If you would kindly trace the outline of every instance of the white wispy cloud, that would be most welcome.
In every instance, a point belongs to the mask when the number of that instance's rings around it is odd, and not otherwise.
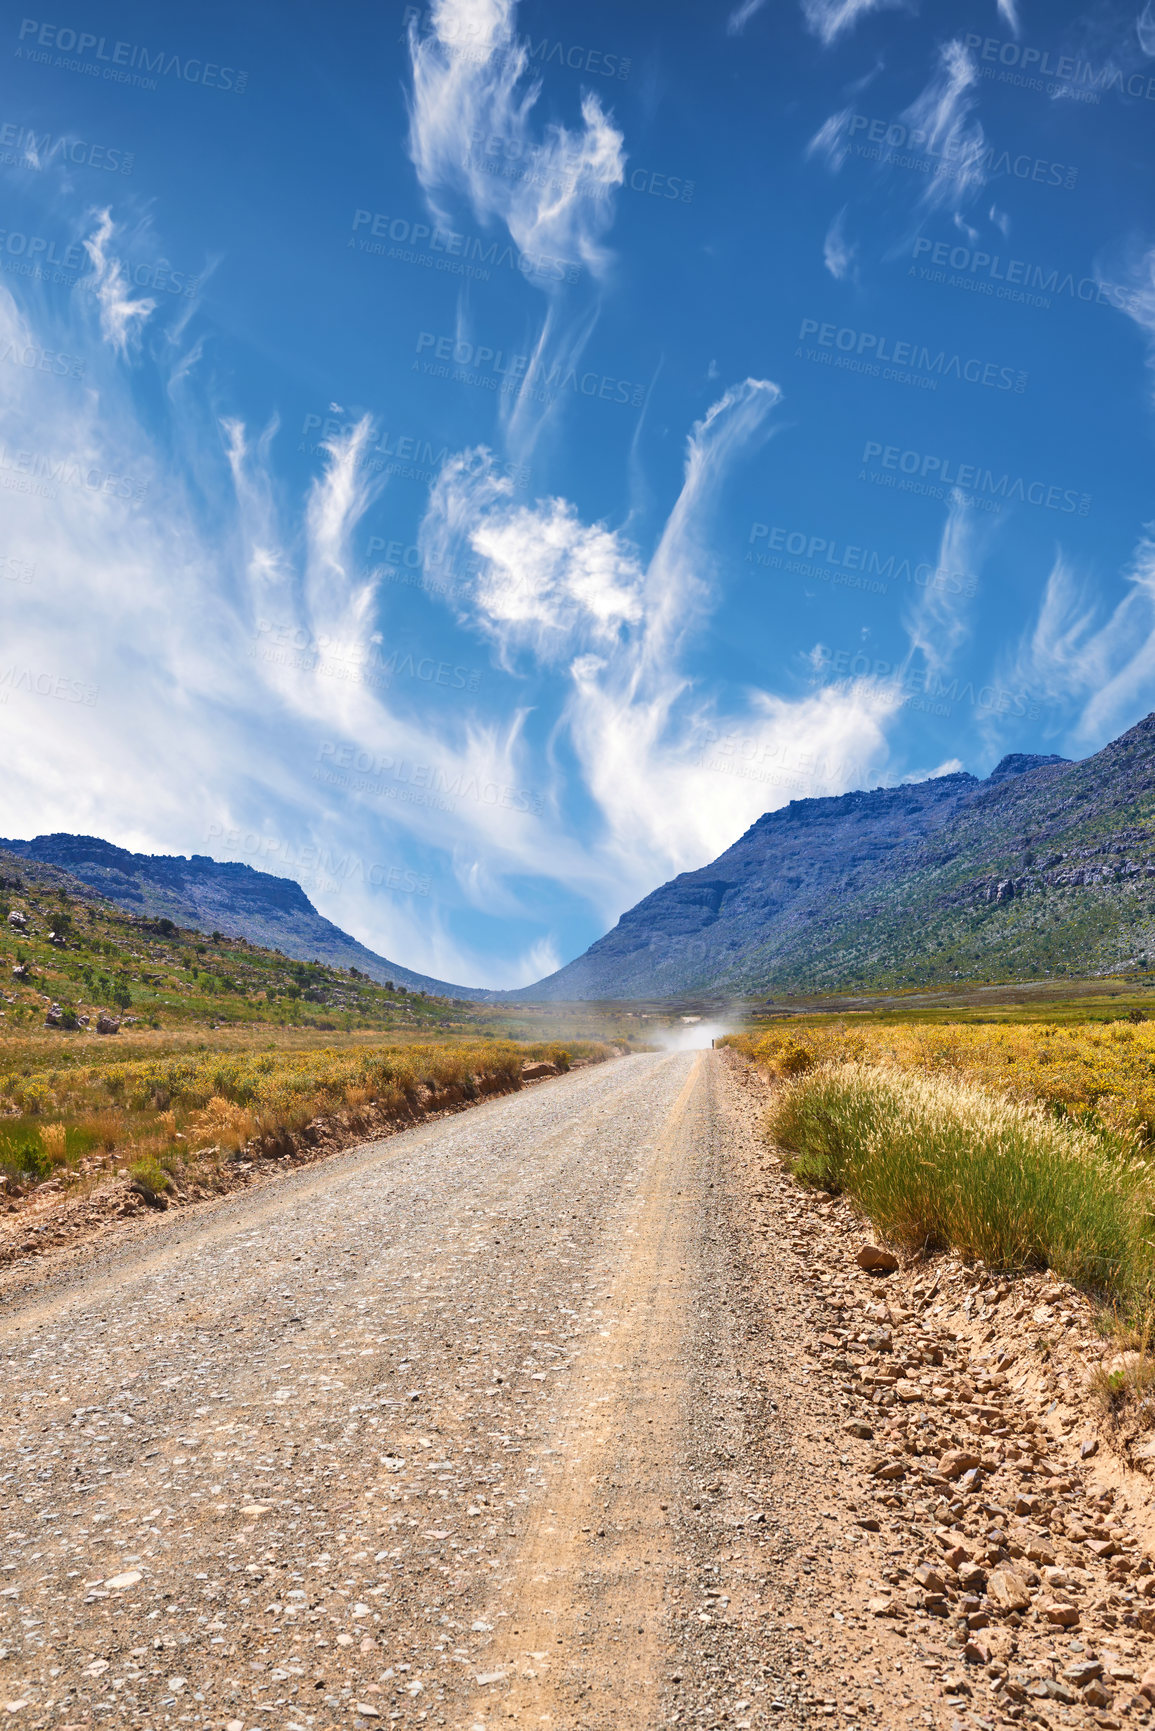
[[[968,607],[964,592],[964,579],[976,576],[981,564],[983,531],[974,510],[956,490],[952,492],[933,574],[918,592],[917,598],[906,610],[904,622],[910,641],[910,655],[920,655],[928,671],[937,674],[947,668],[969,635]]]
[[[1142,51],[1150,57],[1155,57],[1155,0],[1146,0],[1146,3],[1136,19],[1136,33]]]
[[[844,164],[850,148],[850,125],[854,112],[851,106],[830,115],[808,142],[805,153],[808,158],[819,157],[833,173],[837,173]]]
[[[917,9],[912,0],[802,0],[802,11],[807,27],[828,47],[847,31],[852,30],[861,18],[881,10],[901,10],[912,12]]]
[[[922,150],[937,159],[934,171],[928,178],[920,201],[931,210],[961,211],[985,184],[986,174],[984,163],[985,139],[981,122],[974,116],[979,78],[971,54],[960,40],[951,39],[940,47],[936,72],[913,103],[904,111],[903,118],[925,141]],[[949,156],[943,151],[948,139],[951,143]]]
[[[732,11],[727,20],[727,35],[737,35],[741,34],[750,20],[763,9],[767,0],[742,0],[740,4]]]
[[[1126,591],[1110,611],[1104,607],[1100,587],[1079,575],[1065,556],[1058,554],[1045,583],[1035,621],[1018,648],[1013,676],[1052,706],[1068,726],[1071,739],[1085,744],[1100,745],[1148,709],[1155,672],[1155,526],[1148,526],[1123,574]]]
[[[156,301],[146,297],[134,297],[121,260],[111,250],[116,231],[109,208],[96,212],[96,228],[83,240],[93,271],[85,283],[97,300],[102,334],[106,343],[122,357],[138,343],[145,324],[156,309]]]
[[[516,0],[434,0],[426,34],[413,21],[409,33],[412,79],[408,148],[424,192],[438,215],[446,216],[446,200],[463,196],[481,222],[502,221],[523,253],[581,263],[595,275],[603,275],[610,261],[603,239],[615,215],[611,192],[623,182],[624,168],[623,138],[592,92],[582,95],[580,129],[549,122],[535,134],[535,113],[541,86],[529,76],[528,55],[515,34]],[[485,152],[484,141],[498,140],[496,157]]]
[[[1017,38],[1020,33],[1020,24],[1018,16],[1016,0],[997,0],[998,15]]]
[[[857,247],[847,239],[845,231],[846,206],[836,214],[829,227],[824,242],[824,262],[827,269],[836,280],[844,280],[853,273],[857,257]]]

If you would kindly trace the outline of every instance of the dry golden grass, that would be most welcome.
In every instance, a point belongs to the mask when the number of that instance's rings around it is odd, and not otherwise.
[[[61,1164],[66,1160],[66,1126],[61,1122],[45,1124],[41,1129],[40,1136],[45,1155],[53,1166]]]
[[[355,1041],[326,1046],[294,1040],[211,1047],[182,1040],[159,1045],[94,1046],[60,1063],[60,1049],[27,1039],[7,1043],[0,1054],[0,1172],[16,1188],[39,1182],[54,1171],[65,1178],[81,1177],[114,1163],[175,1171],[234,1155],[249,1145],[282,1153],[315,1118],[340,1119],[348,1130],[361,1130],[371,1114],[392,1116],[518,1086],[524,1062],[546,1059],[566,1069],[574,1056],[606,1057],[611,1049],[597,1042],[547,1043],[476,1040],[432,1044]]]
[[[926,1072],[976,1082],[995,1093],[1023,1101],[1040,1101],[1056,1115],[1129,1140],[1137,1149],[1155,1140],[1155,1021],[1068,1024],[1024,1023],[997,1026],[966,1023],[919,1025],[824,1020],[796,1023],[755,1037],[733,1036],[729,1042],[776,1075],[798,1074],[814,1063],[846,1061]]]

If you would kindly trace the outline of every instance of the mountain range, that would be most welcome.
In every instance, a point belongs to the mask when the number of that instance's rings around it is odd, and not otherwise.
[[[793,802],[765,815],[712,863],[677,877],[648,895],[579,958],[518,995],[540,1001],[807,993],[851,989],[1088,975],[1155,967],[1155,715],[1084,761],[1012,753],[984,780],[962,771],[911,784]]]
[[[570,1001],[747,996],[1085,976],[1155,968],[1155,714],[1092,756],[1075,762],[1055,756],[1009,754],[984,780],[962,771],[914,783],[797,801],[767,813],[715,860],[652,891],[582,955],[545,979],[512,993],[457,986],[414,972],[379,956],[320,915],[296,882],[210,858],[136,854],[94,838],[59,834],[0,843],[0,849],[61,868],[125,909],[208,931],[217,929],[305,961],[314,958],[420,991],[458,998]]]
[[[355,967],[380,984],[392,983],[439,996],[474,999],[491,996],[482,989],[459,986],[417,973],[378,955],[316,911],[297,881],[258,871],[244,863],[218,862],[200,854],[189,857],[134,853],[94,837],[57,833],[24,840],[0,840],[0,851],[60,868],[128,912],[172,920],[179,926],[207,932],[220,931],[302,961],[318,960],[342,968]]]

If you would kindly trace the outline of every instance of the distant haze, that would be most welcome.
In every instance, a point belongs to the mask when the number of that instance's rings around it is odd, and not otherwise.
[[[697,1020],[677,1023],[665,1028],[654,1030],[648,1036],[655,1043],[672,1052],[709,1049],[713,1040],[733,1031],[736,1025],[735,1021],[705,1020]]]

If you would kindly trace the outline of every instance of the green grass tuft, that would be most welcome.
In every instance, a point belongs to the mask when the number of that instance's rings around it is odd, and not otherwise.
[[[1034,1103],[998,1098],[967,1082],[887,1067],[826,1063],[784,1085],[771,1106],[767,1127],[800,1181],[853,1195],[880,1233],[911,1249],[952,1249],[999,1269],[1046,1268],[1137,1316],[1149,1311],[1155,1279],[1152,1172],[1125,1141],[1056,1119]]]

